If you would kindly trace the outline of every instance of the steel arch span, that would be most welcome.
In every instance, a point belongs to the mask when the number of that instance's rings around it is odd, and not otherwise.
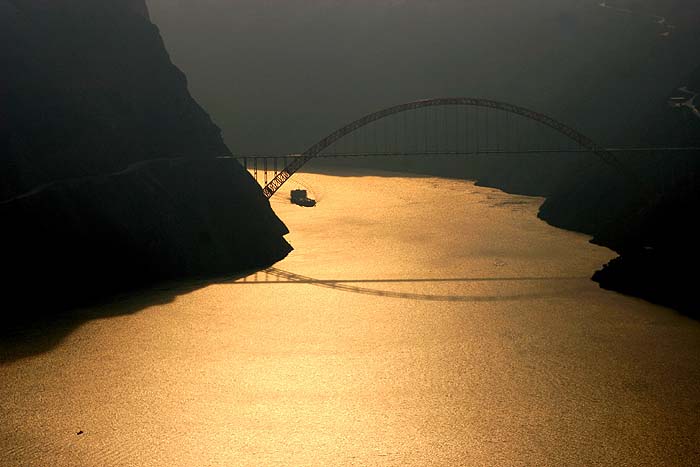
[[[591,152],[605,163],[615,168],[624,170],[621,165],[613,155],[590,139],[569,126],[541,113],[522,107],[507,103],[487,99],[455,97],[457,98],[435,98],[415,101],[394,106],[366,115],[333,132],[306,150],[301,156],[297,157],[273,178],[263,189],[264,195],[269,198],[296,172],[306,163],[317,156],[324,150],[342,138],[367,125],[392,115],[427,107],[450,106],[463,106],[480,107],[499,110],[518,115],[537,122],[550,128],[560,133]]]

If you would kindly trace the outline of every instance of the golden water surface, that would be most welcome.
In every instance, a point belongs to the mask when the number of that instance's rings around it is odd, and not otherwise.
[[[556,229],[535,218],[541,199],[514,196],[463,181],[358,172],[346,177],[300,173],[271,204],[292,232],[287,237],[296,250],[271,269],[242,279],[159,287],[100,307],[79,311],[49,330],[41,327],[20,331],[0,367],[0,466],[22,466],[431,466],[700,465],[700,325],[669,310],[598,288],[588,277],[615,254],[589,243],[583,235]],[[320,203],[312,209],[289,204],[287,190],[304,185]]]

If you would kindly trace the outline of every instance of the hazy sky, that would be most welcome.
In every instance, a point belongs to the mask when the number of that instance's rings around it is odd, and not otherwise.
[[[666,29],[644,14],[626,14],[601,7],[593,0],[189,0],[148,0],[153,21],[159,26],[174,62],[188,74],[191,91],[222,128],[227,142],[234,152],[299,152],[339,126],[370,111],[406,101],[437,96],[485,97],[508,101],[552,114],[595,138],[610,141],[665,100],[666,95],[700,62],[697,58],[698,37],[686,6],[692,2],[625,2],[645,13],[663,7],[677,27],[669,37],[660,36]]]

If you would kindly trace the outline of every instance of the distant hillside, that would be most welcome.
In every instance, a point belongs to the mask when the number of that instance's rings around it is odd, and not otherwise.
[[[613,146],[636,142],[636,130],[675,84],[694,68],[700,46],[700,4],[695,0],[631,2],[640,14],[623,14],[600,7],[601,0],[542,0],[537,2],[513,0],[371,0],[343,1],[294,0],[263,2],[256,0],[209,0],[204,5],[198,0],[149,0],[154,22],[161,28],[175,63],[188,72],[193,93],[221,124],[226,141],[239,153],[299,153],[330,132],[367,113],[396,104],[431,97],[458,96],[490,98],[536,109],[571,125],[600,143]],[[665,15],[676,27],[667,38],[657,19],[645,15]]]

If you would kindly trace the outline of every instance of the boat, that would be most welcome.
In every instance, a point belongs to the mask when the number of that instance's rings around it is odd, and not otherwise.
[[[296,204],[300,206],[307,207],[312,207],[316,205],[316,201],[310,198],[308,198],[307,191],[300,189],[292,190],[290,199],[291,203]]]

